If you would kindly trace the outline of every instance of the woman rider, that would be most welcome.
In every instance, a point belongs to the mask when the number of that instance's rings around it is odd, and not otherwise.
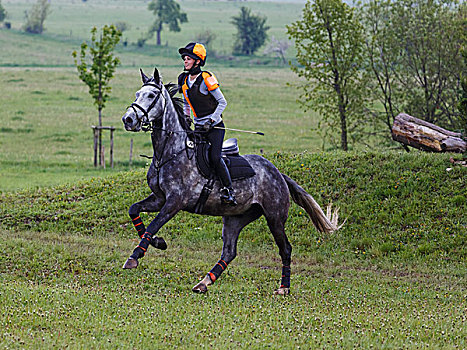
[[[206,71],[202,71],[201,68],[205,64],[206,58],[206,50],[203,44],[197,43],[190,43],[185,47],[178,50],[184,62],[184,72],[178,76],[179,91],[183,94],[185,102],[185,115],[189,116],[191,109],[194,117],[195,130],[203,131],[205,137],[211,144],[209,156],[213,166],[222,184],[221,193],[221,201],[227,204],[236,205],[237,204],[232,186],[232,183],[229,171],[221,155],[222,145],[225,133],[222,117],[222,113],[227,105],[225,98],[220,89],[218,81],[214,75]]]

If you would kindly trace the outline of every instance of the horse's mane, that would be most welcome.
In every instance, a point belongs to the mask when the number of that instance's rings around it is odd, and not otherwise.
[[[178,84],[173,83],[169,82],[171,83],[164,84],[165,89],[167,90],[179,119],[179,121],[182,127],[185,131],[191,131],[190,125],[186,117],[185,119],[184,110],[184,102],[182,98],[178,97],[175,96],[178,91]],[[152,82],[156,83],[154,77],[151,77],[149,81],[147,82]]]
[[[182,98],[178,97],[175,96],[178,91],[178,84],[172,83],[167,83],[169,84],[164,84],[164,85],[166,89],[169,93],[170,97],[178,116],[180,123],[184,130],[189,131],[187,130],[191,130],[189,125],[185,117],[184,112],[184,102]]]

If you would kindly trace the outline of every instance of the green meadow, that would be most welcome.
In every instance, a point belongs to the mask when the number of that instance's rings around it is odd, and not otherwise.
[[[394,143],[389,149],[354,147],[349,153],[338,151],[320,139],[317,129],[320,115],[300,109],[296,86],[304,83],[274,57],[266,57],[260,48],[254,57],[235,57],[230,54],[235,30],[230,21],[243,5],[268,17],[269,35],[285,39],[285,26],[299,18],[304,1],[179,1],[189,20],[179,33],[164,31],[160,49],[150,41],[141,49],[134,44],[146,32],[153,19],[144,0],[53,0],[44,35],[28,35],[21,31],[25,10],[29,10],[34,0],[2,0],[13,29],[0,29],[0,347],[11,349],[61,348],[80,349],[204,348],[295,349],[463,349],[467,348],[467,262],[467,168],[450,163],[451,157],[459,161],[464,155],[405,152]],[[180,213],[157,234],[165,238],[170,248],[164,252],[151,248],[135,270],[120,269],[138,241],[127,213],[131,204],[149,195],[145,177],[149,161],[140,155],[153,155],[149,133],[126,133],[120,120],[141,84],[139,68],[150,74],[156,66],[166,82],[174,82],[183,68],[176,50],[207,29],[217,34],[206,68],[217,75],[229,105],[223,116],[228,127],[265,132],[265,136],[227,132],[227,137],[238,137],[241,154],[260,153],[304,187],[324,209],[328,202],[339,208],[344,227],[331,235],[317,233],[303,209],[292,204],[286,232],[293,247],[291,295],[285,298],[272,295],[280,280],[280,256],[263,218],[242,230],[237,257],[205,296],[191,293],[191,288],[210,270],[222,253],[221,219]],[[115,126],[114,169],[109,168],[109,134],[104,134],[106,169],[94,168],[92,126],[97,123],[97,111],[85,85],[79,79],[70,53],[89,37],[91,27],[123,21],[130,25],[116,51],[122,62],[111,82],[112,94],[103,112],[104,125]],[[130,142],[134,141],[132,163],[129,158]],[[148,224],[154,215],[143,214],[143,220]],[[294,49],[287,50],[288,59],[294,60]]]

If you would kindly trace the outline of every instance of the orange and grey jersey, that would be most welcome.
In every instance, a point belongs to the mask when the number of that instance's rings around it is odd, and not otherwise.
[[[191,108],[194,118],[194,124],[201,125],[212,118],[214,126],[222,121],[222,113],[227,105],[225,98],[220,89],[219,84],[215,76],[208,72],[203,72],[193,81],[190,80],[187,74],[183,74],[180,80],[181,90],[183,94],[185,102],[185,114],[189,114]]]

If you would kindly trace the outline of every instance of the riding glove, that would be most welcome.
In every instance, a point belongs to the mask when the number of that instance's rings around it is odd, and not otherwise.
[[[211,120],[205,121],[207,122],[203,124],[203,129],[206,131],[210,131],[213,127],[214,120],[210,119]]]

